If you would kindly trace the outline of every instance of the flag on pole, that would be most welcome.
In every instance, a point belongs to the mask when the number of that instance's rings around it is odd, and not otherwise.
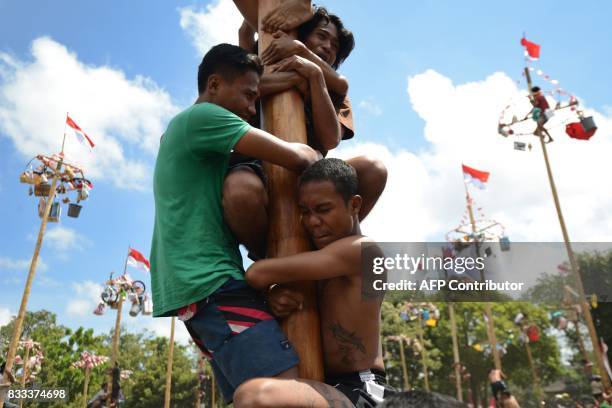
[[[90,148],[94,148],[94,144],[90,137],[84,132],[82,130],[67,114],[66,121],[66,123],[69,127],[74,133],[81,143],[88,144]]]
[[[150,264],[148,260],[138,251],[136,249],[130,248],[128,257],[127,262],[130,266],[146,270],[148,273],[150,270]]]
[[[526,51],[527,55],[533,59],[538,59],[540,55],[540,45],[529,41],[523,36],[521,40],[521,45],[524,46]]]
[[[462,167],[464,175],[464,182],[473,184],[476,188],[485,189],[485,184],[488,180],[490,173],[488,172],[478,170],[462,164]]]

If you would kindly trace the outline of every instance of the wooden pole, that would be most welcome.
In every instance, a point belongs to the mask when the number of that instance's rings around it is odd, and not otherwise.
[[[26,347],[25,348],[25,352],[23,362],[22,378],[21,376],[20,382],[21,388],[25,388],[25,385],[28,373],[27,371],[28,367],[28,362],[30,354],[30,348]],[[19,407],[22,408],[23,406],[24,400],[20,398],[19,403]]]
[[[577,262],[573,251],[561,208],[560,201],[557,191],[552,172],[543,135],[538,131],[536,135],[540,140],[549,182],[564,241],[567,254],[570,262],[572,273],[575,278],[577,291],[580,297],[579,301],[590,336],[596,361],[601,375],[603,388],[606,389],[611,386],[611,382],[606,370],[601,349],[600,350],[599,338],[596,331],[584,289]],[[529,95],[533,97],[531,89],[532,85],[529,70],[526,66],[524,70],[527,81]]]
[[[419,311],[418,316],[418,332],[419,340],[422,346],[421,357],[423,371],[424,377],[424,384],[425,390],[429,392],[430,390],[428,376],[427,356],[423,335],[422,320],[421,314]]]
[[[493,320],[493,316],[492,307],[490,302],[485,302],[484,307],[485,314],[487,322],[487,332],[489,340],[492,350],[492,354],[495,368],[501,371],[502,367],[501,360],[497,346],[497,340]]]
[[[408,378],[408,373],[405,356],[404,345],[404,340],[402,336],[398,336],[398,342],[399,348],[402,367],[403,379],[403,390],[406,391],[410,390],[410,388]]]
[[[534,390],[539,403],[543,402],[543,395],[542,390],[540,386],[540,381],[536,367],[533,359],[529,340],[527,339],[525,346],[529,363],[533,381]]]
[[[63,161],[60,157],[52,181],[50,191],[41,223],[25,286],[20,306],[11,340],[6,357],[5,366],[5,370],[2,382],[9,383],[9,378],[8,373],[12,371],[17,348],[22,332],[28,300],[30,295],[32,285],[35,274],[44,235],[51,207],[55,196],[58,178]],[[7,389],[2,388],[0,391],[0,408],[4,404]]]
[[[297,173],[265,162],[264,167],[269,180],[269,205],[268,212],[270,216],[268,238],[268,257],[287,256],[309,250],[309,241],[300,223],[296,198]],[[304,296],[303,308],[291,314],[284,322],[283,327],[290,341],[300,358],[299,369],[299,376],[303,378],[323,380],[324,376],[322,360],[322,350],[320,334],[320,325],[316,300],[316,289],[315,282],[295,283],[294,288],[302,292]],[[263,126],[269,132],[289,142],[307,143],[303,100],[296,90],[292,89],[263,99]],[[262,19],[277,6],[281,4],[283,0],[260,0],[258,12],[260,28]],[[259,29],[259,50],[260,54],[268,47],[273,38],[271,34]],[[268,72],[270,67],[265,67]]]
[[[83,393],[83,402],[82,407],[85,408],[87,407],[88,397],[88,387],[90,379],[90,371],[91,369],[87,366],[86,365],[85,372],[84,386]]]
[[[490,302],[484,302],[484,311],[487,322],[487,336],[492,349],[492,353],[495,369],[502,370],[501,360],[497,346],[497,342],[493,319],[492,307]],[[480,256],[479,238],[477,235],[479,231],[477,230],[475,218],[473,212],[472,201],[467,187],[467,183],[464,182],[468,210],[473,236],[473,242],[476,242],[477,255]],[[481,281],[485,282],[484,270],[481,270]]]
[[[115,328],[112,345],[112,352],[110,365],[111,367],[110,373],[108,379],[108,388],[107,405],[110,406],[112,398],[113,384],[113,371],[118,360],[119,349],[120,331],[120,326],[122,309],[123,301],[123,294],[120,288],[118,296],[117,315],[115,324]],[[128,249],[125,260],[123,274],[124,276],[127,270],[128,260],[130,253],[130,248],[128,245]]]
[[[167,361],[166,384],[164,403],[164,408],[170,408],[171,394],[172,371],[173,359],[174,340],[175,324],[175,316],[172,316],[171,321],[171,330],[169,342],[168,357]]]
[[[120,332],[121,311],[122,313],[123,297],[120,292],[117,307],[117,314],[116,318],[114,336],[113,334],[112,349],[111,361],[110,368],[111,366],[110,372],[108,377],[107,396],[107,406],[110,406],[112,400],[113,384],[113,372],[118,359]]]
[[[458,345],[457,332],[456,319],[455,315],[454,306],[451,301],[448,303],[451,327],[451,332],[454,364],[455,378],[456,393],[457,399],[461,402],[463,402],[462,388],[461,383],[461,372],[459,350]]]

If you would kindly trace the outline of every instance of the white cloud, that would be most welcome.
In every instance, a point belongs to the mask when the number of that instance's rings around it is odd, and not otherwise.
[[[70,316],[91,316],[95,308],[100,301],[100,296],[103,289],[102,285],[92,281],[89,280],[85,281],[72,283],[72,287],[75,295],[68,303],[66,307],[66,313]]]
[[[231,0],[218,0],[211,4],[207,5],[206,8],[188,7],[179,8],[180,18],[180,26],[190,37],[193,45],[202,57],[213,45],[220,43],[225,43],[238,44],[238,30],[242,22],[242,17]]]
[[[7,257],[0,256],[0,271],[11,271],[26,272],[30,270],[31,259],[15,259]],[[37,271],[44,271],[48,269],[47,264],[39,257],[37,265]]]
[[[534,144],[531,152],[514,151],[512,140],[505,139],[497,134],[497,122],[500,113],[511,97],[520,99],[522,94],[512,79],[503,73],[495,73],[482,81],[456,85],[448,78],[431,70],[408,79],[408,93],[413,109],[425,120],[424,137],[429,143],[425,150],[415,153],[400,151],[392,152],[384,146],[369,143],[341,149],[335,155],[345,158],[367,153],[381,158],[390,170],[386,191],[364,224],[364,232],[382,241],[443,240],[444,234],[459,223],[465,209],[465,195],[462,178],[461,163],[491,172],[487,190],[473,192],[476,202],[488,217],[493,218],[505,225],[507,233],[513,241],[562,241],[561,234],[538,140],[534,136],[523,140]],[[612,174],[612,162],[608,157],[612,147],[612,118],[586,108],[586,115],[593,115],[599,127],[596,135],[588,142],[569,139],[564,133],[562,124],[569,112],[560,114],[551,121],[555,142],[547,146],[570,237],[574,241],[604,242],[612,240],[612,219],[608,216],[612,201],[612,189],[606,188],[606,174]],[[397,135],[401,137],[420,137],[416,135]]]
[[[12,313],[11,312],[8,308],[0,307],[0,327],[1,327],[8,324],[11,320],[14,314]]]
[[[140,315],[136,318],[137,325],[144,329],[152,331],[155,335],[170,338],[171,322],[171,318],[153,318],[150,316],[144,316]],[[175,342],[187,345],[191,338],[183,322],[175,318],[175,331],[174,336]]]
[[[0,51],[0,131],[11,139],[19,152],[26,156],[33,156],[40,153],[49,154],[60,150],[66,111],[92,139],[96,145],[92,152],[78,142],[73,134],[67,134],[66,147],[67,157],[84,166],[88,177],[95,179],[106,179],[121,187],[141,189],[149,184],[151,170],[142,154],[152,155],[156,153],[159,140],[168,120],[178,109],[172,102],[169,95],[151,80],[142,76],[129,79],[118,69],[106,66],[92,66],[78,60],[77,55],[58,42],[46,37],[41,37],[32,42],[32,60],[24,61]],[[126,150],[133,152],[134,157],[128,157]]]
[[[379,104],[378,104],[372,99],[370,97],[359,102],[358,107],[367,113],[373,116],[380,116],[383,112],[383,111]]]
[[[45,242],[50,247],[61,253],[65,253],[69,251],[79,250],[83,250],[83,245],[89,242],[86,238],[79,234],[73,229],[58,225],[46,231],[45,236]]]

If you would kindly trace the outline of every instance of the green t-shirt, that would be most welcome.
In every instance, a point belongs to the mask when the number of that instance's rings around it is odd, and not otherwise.
[[[217,105],[209,103],[200,103],[190,107],[172,119],[161,141],[154,172],[155,219],[150,258],[154,317],[174,315],[177,309],[203,299],[219,288],[228,278],[245,279],[242,261],[237,242],[224,221],[222,205],[222,191],[231,151],[238,140],[250,129],[250,125],[231,112]]]

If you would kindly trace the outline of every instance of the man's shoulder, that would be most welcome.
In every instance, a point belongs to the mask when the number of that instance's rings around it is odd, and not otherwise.
[[[354,235],[342,238],[330,244],[325,248],[326,252],[332,253],[343,258],[343,259],[359,263],[361,262],[361,255],[364,244],[370,244],[374,242],[371,238],[361,235]]]

